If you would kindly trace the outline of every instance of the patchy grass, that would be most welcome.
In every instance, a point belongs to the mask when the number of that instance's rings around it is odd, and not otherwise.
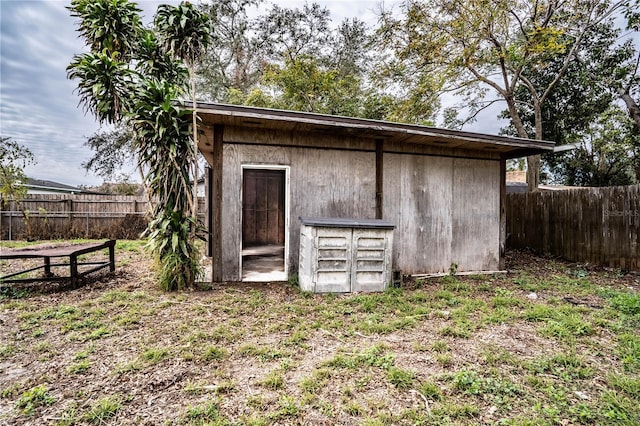
[[[485,424],[524,425],[586,424],[640,425],[640,285],[638,275],[627,275],[519,254],[509,256],[509,275],[456,277],[416,281],[380,294],[318,295],[300,292],[293,284],[233,285],[215,286],[208,290],[166,294],[156,289],[150,264],[136,242],[118,242],[117,257],[123,258],[115,275],[99,274],[78,290],[45,292],[36,287],[10,289],[0,295],[0,424],[73,424],[262,425],[289,424],[397,425]]]

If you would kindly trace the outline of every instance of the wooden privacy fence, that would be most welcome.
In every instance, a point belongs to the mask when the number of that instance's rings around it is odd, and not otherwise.
[[[23,215],[13,201],[0,207],[0,240],[8,240],[31,239],[35,240],[87,238],[137,239],[147,226],[147,214],[148,204],[145,197],[106,195],[33,194],[27,196],[22,203],[28,214],[31,232],[29,237]],[[200,217],[204,217],[204,200],[199,199]]]
[[[507,194],[506,203],[507,227],[507,244],[508,248],[531,249],[539,253],[558,256],[571,261],[592,263],[627,270],[640,270],[640,253],[638,233],[640,221],[640,185],[622,187],[590,188],[557,191]]]

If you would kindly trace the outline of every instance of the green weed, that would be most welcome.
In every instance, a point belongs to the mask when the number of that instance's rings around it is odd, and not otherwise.
[[[387,370],[394,362],[394,355],[385,353],[386,351],[386,345],[378,344],[364,350],[359,353],[350,355],[338,354],[323,364],[324,366],[355,369],[365,366],[378,367]]]
[[[436,424],[445,424],[446,419],[461,419],[474,418],[479,415],[479,409],[475,404],[465,403],[460,404],[454,403],[444,403],[432,409],[432,414],[438,420]],[[442,423],[439,421],[442,420]]]
[[[640,423],[640,411],[638,408],[638,402],[619,394],[614,391],[606,391],[600,400],[599,415],[599,423],[607,425],[636,426]]]
[[[607,378],[607,382],[609,383],[611,387],[623,392],[630,397],[636,399],[640,401],[640,377],[631,377],[623,375],[618,374],[616,375],[612,375]]]
[[[67,367],[67,372],[71,374],[81,374],[85,372],[89,369],[90,365],[89,361],[85,359],[78,362]]]
[[[438,353],[436,356],[436,360],[442,367],[447,368],[453,365],[453,359],[451,354],[449,353]]]
[[[448,352],[450,349],[448,344],[446,341],[438,340],[437,340],[432,343],[432,350],[437,353],[441,353]]]
[[[54,423],[55,426],[72,426],[77,425],[82,423],[82,417],[76,403],[72,403],[63,411],[58,419]]]
[[[388,378],[391,383],[397,388],[406,390],[412,388],[414,379],[415,377],[415,373],[392,366],[390,366],[387,371]]]
[[[618,336],[618,350],[620,358],[622,361],[626,371],[637,371],[640,367],[640,337],[634,334],[622,334]]]
[[[440,401],[442,398],[442,391],[440,387],[436,383],[429,381],[425,381],[419,386],[419,391],[423,396],[429,400],[434,401]]]
[[[268,373],[268,375],[259,383],[263,386],[269,389],[274,390],[278,390],[284,388],[284,378],[280,370],[273,370]]]
[[[202,357],[205,361],[209,362],[224,359],[227,355],[226,349],[216,346],[208,346],[204,351]]]
[[[111,395],[113,396],[107,396],[97,401],[96,403],[92,404],[89,410],[85,415],[86,420],[91,423],[100,425],[105,424],[107,420],[115,416],[118,411],[122,408],[122,402],[119,396]]]
[[[360,416],[363,412],[364,411],[361,405],[354,401],[349,401],[343,408],[344,412],[351,416]]]
[[[290,417],[298,417],[300,414],[300,409],[295,398],[286,395],[281,397],[278,403],[279,410],[273,414],[269,417],[274,420]]]
[[[142,359],[147,362],[151,364],[155,364],[169,357],[170,353],[168,349],[164,348],[147,348],[142,354]]]
[[[44,385],[39,385],[22,393],[19,398],[16,404],[24,414],[33,414],[35,409],[42,406],[54,404],[55,399],[49,395],[47,387]]]
[[[220,412],[218,404],[214,402],[211,402],[204,405],[192,407],[188,407],[185,416],[186,420],[190,423],[205,424],[219,424],[214,422],[221,420],[220,416]]]
[[[537,358],[524,366],[530,371],[539,374],[552,374],[561,378],[567,381],[578,379],[586,379],[592,377],[593,373],[593,369],[580,357],[569,351],[568,353],[560,353],[547,357]]]

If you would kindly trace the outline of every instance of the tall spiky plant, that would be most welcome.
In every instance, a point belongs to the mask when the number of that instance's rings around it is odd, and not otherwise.
[[[210,25],[210,20],[208,16],[200,11],[187,1],[177,6],[166,5],[160,5],[155,18],[156,31],[159,35],[163,49],[183,61],[189,70],[189,78],[193,112],[192,117],[192,126],[194,146],[196,154],[198,149],[197,114],[197,104],[195,74],[195,66],[205,53],[211,38]],[[196,156],[193,166],[193,196],[194,200],[192,214],[197,219],[197,192],[198,164]]]
[[[197,221],[186,212],[193,209],[194,200],[190,190],[190,168],[196,158],[196,152],[190,138],[188,111],[177,108],[173,102],[184,89],[186,81],[184,68],[161,50],[154,35],[140,25],[139,8],[127,0],[73,0],[69,8],[74,16],[80,18],[79,30],[92,52],[76,56],[67,69],[69,78],[79,80],[78,89],[81,104],[102,123],[127,125],[132,131],[139,162],[148,171],[145,180],[151,196],[156,200],[148,230],[150,237],[150,246],[159,263],[158,278],[160,286],[167,290],[176,290],[192,286],[200,270],[195,240]]]
[[[200,271],[198,251],[193,243],[192,236],[196,231],[198,225],[194,217],[187,213],[191,205],[190,177],[189,166],[196,154],[190,141],[189,120],[185,118],[190,112],[177,107],[173,101],[179,93],[179,89],[168,82],[155,79],[147,79],[141,82],[145,86],[138,93],[133,111],[130,115],[130,124],[134,133],[140,161],[150,165],[147,177],[147,183],[152,192],[158,196],[158,202],[154,217],[149,226],[149,246],[161,261],[157,270],[160,286],[166,290],[186,289],[192,285]]]

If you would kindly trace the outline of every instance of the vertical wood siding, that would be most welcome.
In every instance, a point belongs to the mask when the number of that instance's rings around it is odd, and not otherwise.
[[[446,272],[454,262],[459,271],[494,270],[499,267],[499,162],[495,161],[407,155],[385,154],[384,219],[395,223],[397,227],[394,236],[394,267],[407,274]]]
[[[530,249],[542,254],[548,254],[561,257],[571,261],[592,263],[627,270],[640,270],[640,253],[638,233],[640,221],[640,184],[626,187],[595,188],[515,194],[507,194],[507,246],[511,248]]]
[[[224,163],[223,184],[224,190],[222,228],[224,249],[223,256],[223,281],[236,281],[239,276],[239,256],[242,238],[242,224],[241,220],[242,202],[241,196],[242,182],[242,165],[282,165],[290,166],[290,192],[284,195],[289,198],[289,265],[297,271],[300,224],[298,218],[302,216],[375,218],[375,152],[368,153],[320,149],[277,147],[229,144],[224,146]]]

